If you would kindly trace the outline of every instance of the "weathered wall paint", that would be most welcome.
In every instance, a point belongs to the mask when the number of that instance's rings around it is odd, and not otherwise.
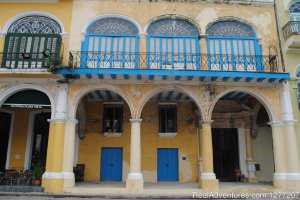
[[[276,0],[278,12],[277,14],[278,16],[279,30],[279,34],[281,38],[281,44],[283,48],[282,54],[283,54],[286,70],[286,71],[290,73],[291,79],[289,80],[290,88],[290,92],[292,104],[295,120],[297,121],[295,125],[296,125],[298,143],[299,147],[300,142],[300,114],[297,95],[296,94],[296,87],[297,89],[296,81],[300,79],[296,77],[296,73],[300,71],[300,67],[299,54],[300,50],[297,51],[299,52],[293,52],[289,53],[285,52],[285,40],[283,37],[283,33],[282,28],[290,21],[289,16],[287,4],[288,6],[291,1],[292,0]],[[298,147],[299,153],[300,155],[300,148]]]
[[[276,27],[274,11],[273,7],[267,7],[249,6],[234,4],[213,4],[207,3],[207,4],[176,2],[148,2],[116,1],[104,1],[82,0],[75,0],[74,2],[73,13],[77,13],[72,18],[70,37],[70,50],[81,50],[82,31],[85,24],[91,19],[97,16],[105,14],[111,14],[122,15],[133,18],[143,29],[148,25],[151,20],[164,15],[173,14],[185,17],[189,20],[195,22],[201,30],[201,34],[205,33],[206,26],[215,20],[225,17],[232,17],[247,21],[253,25],[257,32],[262,44],[264,54],[268,55],[268,48],[272,41],[277,41]],[[202,47],[201,51],[205,51],[206,47]],[[143,46],[141,49],[145,49]]]
[[[9,163],[9,169],[23,170],[24,168],[24,164],[26,147],[28,128],[29,114],[34,110],[28,109],[8,109],[15,113],[14,114],[14,121],[12,137],[11,149]]]
[[[196,129],[193,124],[191,124],[185,121],[185,117],[192,114],[192,108],[190,103],[180,103],[177,107],[177,128],[178,136],[171,138],[163,138],[158,135],[159,131],[158,122],[158,105],[156,101],[150,101],[145,107],[142,114],[144,119],[141,126],[142,158],[142,171],[144,176],[144,180],[148,182],[156,182],[157,178],[157,148],[178,148],[179,156],[179,182],[196,182],[198,174],[197,150]],[[128,108],[124,103],[124,129],[122,137],[112,138],[107,138],[102,135],[103,104],[100,102],[92,101],[87,103],[87,119],[90,116],[100,119],[99,122],[91,122],[87,123],[87,129],[85,138],[80,140],[79,149],[79,158],[78,163],[84,163],[86,168],[85,171],[85,181],[97,181],[100,179],[101,153],[101,147],[123,147],[123,181],[126,180],[129,169],[130,133],[129,113]],[[186,160],[182,160],[182,157],[186,157]]]
[[[272,181],[273,179],[274,167],[274,160],[272,134],[272,129],[269,127],[259,127],[257,136],[252,142],[253,156],[256,163],[260,165],[260,171],[256,171],[256,175],[259,181]]]

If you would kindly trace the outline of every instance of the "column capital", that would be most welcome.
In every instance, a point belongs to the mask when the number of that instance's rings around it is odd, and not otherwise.
[[[64,118],[54,118],[52,119],[48,119],[47,121],[51,124],[64,124],[68,121]]]
[[[201,125],[205,125],[209,124],[209,125],[213,123],[215,121],[213,120],[201,120],[200,123]]]
[[[269,125],[272,127],[279,127],[283,125],[282,121],[271,121],[273,122],[268,122],[268,126]]]
[[[137,35],[141,38],[143,38],[147,37],[148,33],[140,33]]]
[[[141,123],[142,121],[142,119],[130,119],[128,120],[132,123]]]
[[[283,124],[286,125],[295,125],[297,121],[298,120],[283,120]]]
[[[75,125],[79,122],[78,121],[77,119],[68,119],[67,122],[68,123]]]

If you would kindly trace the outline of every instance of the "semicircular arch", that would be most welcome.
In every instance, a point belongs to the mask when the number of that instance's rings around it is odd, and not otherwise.
[[[75,96],[72,98],[71,103],[70,113],[69,114],[72,119],[76,118],[76,113],[80,100],[87,94],[93,91],[98,90],[107,90],[115,93],[122,97],[129,107],[131,115],[132,117],[133,115],[135,110],[132,102],[127,96],[120,88],[110,85],[95,85],[93,86],[85,87],[76,92]]]
[[[30,11],[28,12],[24,12],[16,15],[8,20],[4,26],[2,32],[2,34],[7,34],[8,31],[12,24],[13,24],[20,19],[25,17],[32,16],[41,16],[49,18],[53,20],[59,24],[61,30],[61,34],[65,34],[65,29],[63,24],[61,20],[56,16],[46,12],[38,11]]]
[[[217,102],[223,97],[227,94],[231,92],[242,92],[250,95],[254,97],[263,105],[266,110],[268,114],[270,122],[271,121],[277,121],[279,120],[279,116],[277,115],[271,102],[258,91],[254,89],[246,88],[231,88],[226,90],[225,90],[218,94],[211,104],[209,108],[207,116],[208,116],[208,119],[212,119],[212,117],[213,111]]]
[[[46,88],[39,86],[31,84],[20,84],[22,85],[18,85],[10,87],[4,91],[0,94],[0,108],[4,102],[12,95],[18,92],[25,90],[32,90],[30,89],[36,90],[42,92],[47,95],[50,101],[51,105],[51,118],[53,118],[55,113],[55,103],[54,98],[51,92]]]
[[[127,21],[130,22],[135,25],[139,32],[140,35],[142,33],[142,29],[140,25],[137,21],[130,17],[124,15],[118,14],[101,14],[103,15],[99,15],[92,18],[85,23],[82,29],[82,34],[84,34],[85,35],[88,29],[91,25],[99,20],[101,20],[107,18],[119,18]]]

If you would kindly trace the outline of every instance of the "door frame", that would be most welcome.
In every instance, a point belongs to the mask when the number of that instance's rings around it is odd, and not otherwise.
[[[173,148],[157,148],[157,177],[156,175],[157,182],[166,182],[164,181],[159,180],[158,173],[159,166],[158,168],[159,163],[158,160],[159,162],[158,155],[159,149],[163,149],[168,150],[172,149],[173,150],[177,150],[177,181],[173,181],[175,182],[179,182],[180,177],[179,174],[179,148],[175,148],[177,147]]]
[[[5,169],[9,169],[9,165],[10,157],[12,142],[13,133],[14,121],[15,113],[12,111],[2,108],[0,108],[0,112],[6,113],[11,115],[11,119],[10,128],[9,135],[8,144],[6,156],[6,160]]]
[[[24,166],[24,170],[28,170],[30,169],[32,156],[31,157],[32,151],[32,147],[34,131],[34,125],[35,117],[37,114],[46,113],[50,113],[51,115],[51,109],[42,109],[38,110],[30,112],[29,117],[28,127],[27,136],[26,148],[25,153]],[[47,147],[48,149],[48,144]]]
[[[123,166],[124,154],[123,156],[124,151],[124,147],[104,147],[106,146],[100,148],[100,161],[99,180],[100,182],[107,181],[105,180],[102,180],[102,175],[101,177],[102,171],[102,150],[105,149],[121,149],[122,152],[121,157],[122,155],[121,162],[121,180],[119,181],[119,180],[115,182],[118,182],[122,182],[123,180]],[[107,180],[108,181],[116,181],[114,180]]]

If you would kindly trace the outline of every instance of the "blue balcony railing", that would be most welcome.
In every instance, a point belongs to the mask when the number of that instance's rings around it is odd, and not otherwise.
[[[266,56],[262,55],[223,55],[201,54],[184,54],[162,53],[145,53],[111,52],[101,52],[79,51],[71,51],[69,54],[69,68],[92,68],[125,69],[149,69],[158,70],[156,69],[165,70],[198,70],[227,71],[250,72],[259,72],[280,73],[285,72],[284,65],[283,65],[279,56],[273,55]]]

